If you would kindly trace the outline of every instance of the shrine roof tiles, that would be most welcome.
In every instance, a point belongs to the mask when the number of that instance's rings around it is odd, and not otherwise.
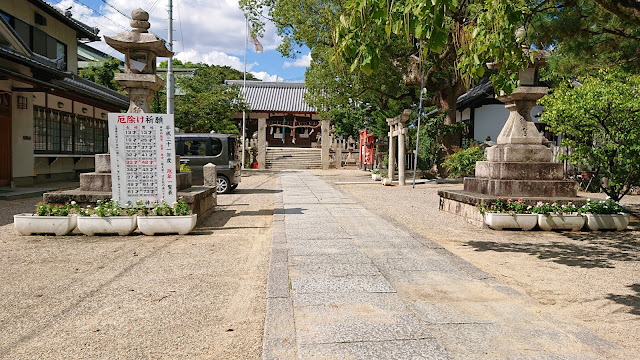
[[[308,92],[303,82],[275,82],[247,81],[245,99],[250,106],[251,111],[256,112],[280,112],[303,113],[316,113],[316,109],[305,102],[304,95]],[[242,87],[243,80],[226,80],[224,84],[238,86]]]

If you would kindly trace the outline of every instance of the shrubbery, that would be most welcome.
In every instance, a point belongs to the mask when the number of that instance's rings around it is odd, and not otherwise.
[[[476,162],[486,160],[484,156],[484,149],[478,144],[473,144],[465,149],[459,149],[450,155],[446,156],[442,165],[446,170],[449,178],[456,178],[474,175]]]

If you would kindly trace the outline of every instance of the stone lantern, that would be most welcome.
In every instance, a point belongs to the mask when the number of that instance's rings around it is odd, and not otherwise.
[[[552,162],[553,156],[547,140],[537,129],[530,115],[531,110],[539,99],[547,94],[549,88],[538,85],[537,76],[538,68],[544,64],[547,52],[524,48],[525,53],[534,53],[534,62],[527,68],[519,72],[519,85],[510,95],[503,94],[498,98],[510,112],[509,116],[497,139],[497,144],[486,149],[487,161],[476,162],[475,178],[464,178],[464,191],[495,196],[520,197],[563,197],[572,198],[578,195],[575,181],[565,180],[563,164]]]
[[[112,37],[105,36],[106,43],[125,55],[125,72],[115,74],[115,80],[125,87],[130,99],[130,106],[127,113],[150,113],[150,103],[156,92],[163,88],[166,82],[156,75],[156,57],[163,57],[171,58],[174,54],[166,48],[164,40],[148,32],[150,25],[148,21],[150,15],[142,9],[137,9],[131,12],[131,21],[132,31],[119,33]]]

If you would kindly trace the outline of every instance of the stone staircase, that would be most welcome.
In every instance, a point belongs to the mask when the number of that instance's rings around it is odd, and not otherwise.
[[[277,147],[268,147],[266,155],[266,169],[321,169],[321,149],[311,148],[297,148],[289,147],[285,148]]]

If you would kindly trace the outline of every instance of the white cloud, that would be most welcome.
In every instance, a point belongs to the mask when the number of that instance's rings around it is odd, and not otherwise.
[[[184,62],[189,61],[196,63],[200,62],[212,65],[228,66],[239,71],[243,71],[244,67],[243,59],[238,57],[229,55],[225,53],[217,51],[212,51],[208,53],[202,53],[191,49],[187,51],[179,53],[174,57]],[[247,71],[254,67],[257,63],[247,63]]]
[[[263,81],[269,82],[273,82],[278,81],[279,78],[282,82],[282,78],[277,75],[272,75],[267,73],[267,72],[262,71],[260,72],[250,72],[252,75],[259,79]]]
[[[312,59],[311,54],[311,53],[302,56],[294,61],[288,62],[290,61],[285,61],[283,65],[284,68],[295,67],[306,67],[310,66],[310,63]]]
[[[236,0],[182,0],[174,2],[173,16],[174,20],[173,48],[177,58],[183,61],[200,62],[218,65],[226,65],[238,70],[243,71],[243,57],[246,38],[245,29],[245,18]],[[100,36],[112,36],[118,33],[130,30],[129,19],[120,13],[129,15],[131,11],[141,6],[149,13],[151,26],[149,31],[166,40],[168,38],[167,9],[165,0],[143,2],[127,0],[108,0],[110,6],[103,2],[97,1],[65,0],[46,0],[63,10],[71,7],[72,16],[83,23],[100,29]],[[282,40],[277,34],[274,24],[268,23],[263,36],[259,39],[266,52],[275,50]],[[122,55],[110,47],[103,41],[88,44],[110,55],[123,59]],[[275,79],[276,75],[269,74],[265,71],[258,71],[260,66],[256,63],[249,63],[246,70],[252,70],[269,80]],[[288,66],[307,66],[298,61],[309,61],[311,56],[304,56]],[[251,41],[246,42],[249,52],[254,52]]]

